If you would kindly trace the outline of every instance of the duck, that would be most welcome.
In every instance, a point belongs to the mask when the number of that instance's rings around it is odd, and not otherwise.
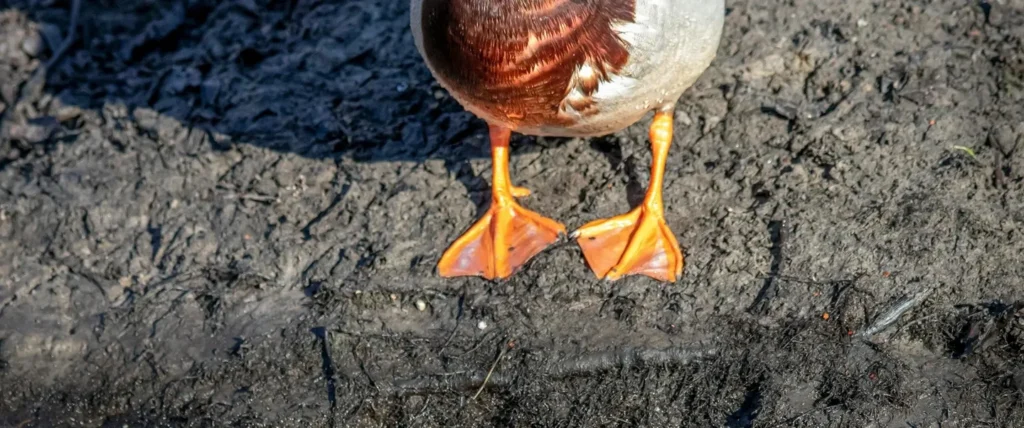
[[[663,191],[666,163],[673,138],[676,105],[685,93],[713,63],[722,37],[725,15],[725,0],[411,0],[410,25],[416,48],[434,79],[466,110],[488,124],[492,167],[490,206],[476,222],[450,244],[437,262],[437,273],[443,277],[478,276],[492,281],[510,277],[538,254],[567,235],[565,225],[525,207],[518,201],[532,192],[513,183],[509,167],[509,143],[512,132],[530,136],[588,138],[612,134],[633,125],[653,112],[649,130],[651,156],[650,179],[643,202],[626,213],[585,223],[567,236],[581,247],[586,263],[597,278],[612,281],[630,275],[643,275],[660,281],[674,282],[682,276],[685,260],[676,236],[666,223]]]

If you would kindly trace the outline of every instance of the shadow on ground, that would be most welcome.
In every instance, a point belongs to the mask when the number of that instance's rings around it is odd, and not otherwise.
[[[451,144],[483,128],[434,85],[415,51],[408,28],[408,5],[403,3],[271,1],[266,3],[197,1],[127,2],[101,1],[85,4],[80,17],[81,36],[64,59],[46,79],[46,91],[60,104],[99,111],[110,105],[123,106],[131,117],[144,121],[153,132],[165,131],[166,122],[225,136],[230,141],[315,158],[337,159],[347,155],[362,161],[422,161],[428,158],[479,156],[482,152],[470,149],[453,156]],[[15,3],[14,7],[34,23],[29,29],[38,40],[28,40],[33,49],[45,54],[60,43],[69,19],[67,9]],[[60,117],[65,124],[75,118]]]

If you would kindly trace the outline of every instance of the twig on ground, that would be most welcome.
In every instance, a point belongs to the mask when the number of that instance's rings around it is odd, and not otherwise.
[[[911,296],[904,297],[897,301],[895,305],[887,311],[878,316],[874,322],[862,331],[857,333],[855,337],[866,339],[885,330],[897,321],[901,317],[915,307],[922,303],[931,295],[934,290],[933,288],[926,288]]]
[[[226,199],[230,199],[245,200],[263,203],[274,203],[279,202],[279,198],[274,196],[263,195],[256,193],[248,193],[242,194],[233,193],[225,195]]]
[[[510,343],[506,339],[504,348],[502,348],[497,357],[493,362],[491,367],[480,386],[470,401],[475,401],[482,392],[486,386],[499,362],[504,356],[507,350],[511,348]]]

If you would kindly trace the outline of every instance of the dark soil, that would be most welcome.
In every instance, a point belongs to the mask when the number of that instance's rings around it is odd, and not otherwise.
[[[666,181],[667,218],[688,256],[685,277],[673,285],[635,276],[613,283],[596,280],[573,242],[557,245],[505,282],[438,278],[433,269],[444,248],[473,222],[489,199],[486,128],[438,87],[414,50],[406,0],[84,1],[73,42],[45,74],[42,70],[69,32],[70,0],[0,0],[0,426],[524,426],[925,427],[1024,426],[1024,2],[892,1],[729,1],[724,39],[713,67],[682,97]],[[597,139],[515,138],[512,170],[515,181],[535,191],[523,204],[574,229],[588,221],[625,212],[642,194],[648,175],[647,118],[620,133]]]

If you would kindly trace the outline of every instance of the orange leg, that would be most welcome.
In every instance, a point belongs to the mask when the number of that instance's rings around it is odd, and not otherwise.
[[[492,149],[492,202],[487,212],[445,251],[438,264],[439,274],[444,277],[467,276],[481,276],[489,280],[508,277],[535,255],[557,240],[566,230],[562,224],[524,208],[517,203],[515,198],[528,196],[530,191],[524,188],[512,186],[508,166],[510,129],[491,125],[490,134]]]
[[[590,267],[598,277],[613,280],[632,274],[641,274],[663,281],[673,282],[683,274],[684,260],[679,244],[664,220],[662,190],[666,161],[673,134],[673,120],[671,111],[658,111],[650,128],[650,136],[653,155],[650,183],[643,203],[626,214],[611,218],[592,221],[571,234],[579,244]]]

